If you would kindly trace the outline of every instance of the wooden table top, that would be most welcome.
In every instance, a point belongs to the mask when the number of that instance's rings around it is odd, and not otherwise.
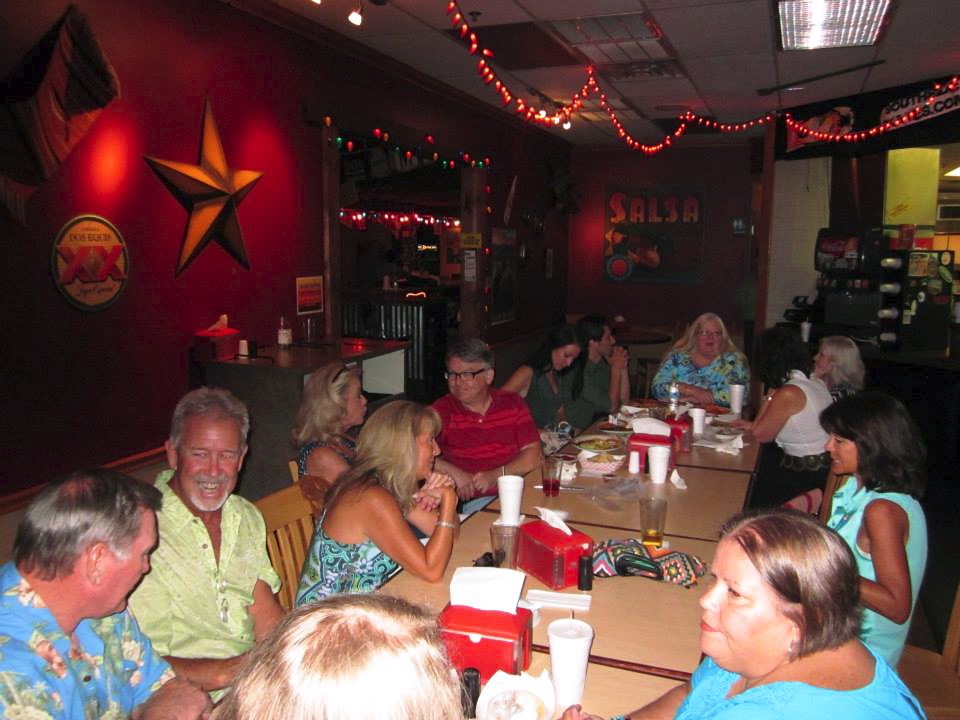
[[[606,718],[629,712],[650,703],[679,684],[680,681],[634,672],[627,670],[591,663],[588,666],[583,698],[581,702],[584,711]],[[535,676],[550,668],[549,654],[535,651],[532,656],[531,667],[525,672]],[[556,708],[555,717],[559,716],[565,708]]]
[[[682,679],[695,668],[700,659],[699,626],[701,611],[698,602],[710,584],[706,579],[690,589],[641,577],[594,578],[591,610],[577,615],[595,628],[595,638],[591,653],[597,665],[612,664],[624,670],[655,675],[673,680]],[[449,583],[455,568],[472,565],[473,560],[489,550],[489,527],[498,515],[480,511],[464,522],[448,568],[440,582],[432,584],[403,571],[377,591],[401,597],[439,612],[449,600]],[[695,554],[706,563],[712,559],[717,543],[669,536],[672,548]],[[571,610],[542,608],[532,641],[543,648],[548,646],[546,627],[554,619],[571,616]],[[570,523],[596,540],[633,537],[635,532]],[[523,589],[550,589],[529,574]],[[564,592],[580,594],[574,587]]]
[[[733,455],[719,452],[713,449],[694,445],[690,452],[677,454],[677,466],[741,472],[753,474],[756,470],[761,444],[753,440],[745,441],[745,445],[738,455]]]
[[[586,488],[584,492],[561,491],[557,497],[546,497],[540,489],[533,488],[540,483],[539,471],[527,475],[520,511],[528,517],[537,517],[536,506],[568,511],[570,522],[637,531],[642,530],[638,499],[641,494],[653,494],[665,497],[668,501],[666,534],[700,540],[715,541],[720,527],[729,518],[742,510],[751,476],[742,472],[710,470],[690,467],[679,467],[678,472],[687,484],[687,489],[681,491],[668,482],[662,485],[652,485],[647,475],[639,475],[636,493],[621,498],[604,493],[604,479],[598,476],[581,474],[573,482],[573,486]],[[490,504],[489,510],[499,513],[499,499]],[[592,497],[599,490],[600,502],[610,506],[604,508]],[[615,473],[620,477],[628,477],[624,468]]]

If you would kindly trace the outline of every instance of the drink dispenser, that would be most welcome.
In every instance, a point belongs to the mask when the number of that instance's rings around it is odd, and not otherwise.
[[[819,272],[813,318],[816,338],[828,335],[847,335],[858,341],[874,343],[887,349],[943,351],[947,346],[952,288],[953,252],[927,249],[901,248],[879,229],[856,233],[821,228],[816,241],[815,268]]]

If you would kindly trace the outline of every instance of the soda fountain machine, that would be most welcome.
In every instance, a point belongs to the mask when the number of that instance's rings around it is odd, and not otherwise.
[[[811,340],[830,335],[847,335],[859,342],[875,344],[881,348],[911,351],[944,351],[948,347],[953,280],[953,251],[900,247],[899,238],[887,234],[881,229],[852,233],[825,228],[818,232],[815,251],[815,267],[818,272],[816,301],[810,306],[809,319],[813,322]]]

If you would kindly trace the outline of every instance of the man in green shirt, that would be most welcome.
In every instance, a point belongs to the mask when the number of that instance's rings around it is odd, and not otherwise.
[[[152,557],[152,569],[130,599],[130,607],[158,653],[164,656],[176,672],[209,692],[229,688],[247,652],[273,629],[284,614],[274,594],[281,584],[266,555],[265,526],[260,512],[248,501],[233,494],[246,451],[249,417],[246,407],[233,395],[222,389],[200,388],[185,395],[175,409],[166,452],[170,469],[159,474],[156,484],[163,495],[163,508],[158,514],[159,544]]]
[[[616,412],[629,399],[628,354],[626,349],[617,346],[611,327],[602,316],[585,316],[576,323],[577,334],[583,349],[577,367],[565,375],[563,381],[573,399],[565,405],[565,419],[580,430],[587,428],[596,417]]]

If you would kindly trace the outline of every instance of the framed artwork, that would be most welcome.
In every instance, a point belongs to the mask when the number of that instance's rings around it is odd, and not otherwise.
[[[491,238],[491,261],[492,265],[491,282],[492,301],[491,306],[491,325],[509,322],[516,319],[516,307],[518,258],[516,230],[504,228],[493,228]]]
[[[323,276],[296,277],[296,291],[297,315],[309,315],[323,312],[324,306],[324,287]]]
[[[619,187],[606,187],[605,192],[605,213],[602,249],[604,260],[604,279],[611,282],[694,282],[702,279],[702,262],[704,242],[704,204],[702,191],[696,190],[645,189],[641,190]]]

